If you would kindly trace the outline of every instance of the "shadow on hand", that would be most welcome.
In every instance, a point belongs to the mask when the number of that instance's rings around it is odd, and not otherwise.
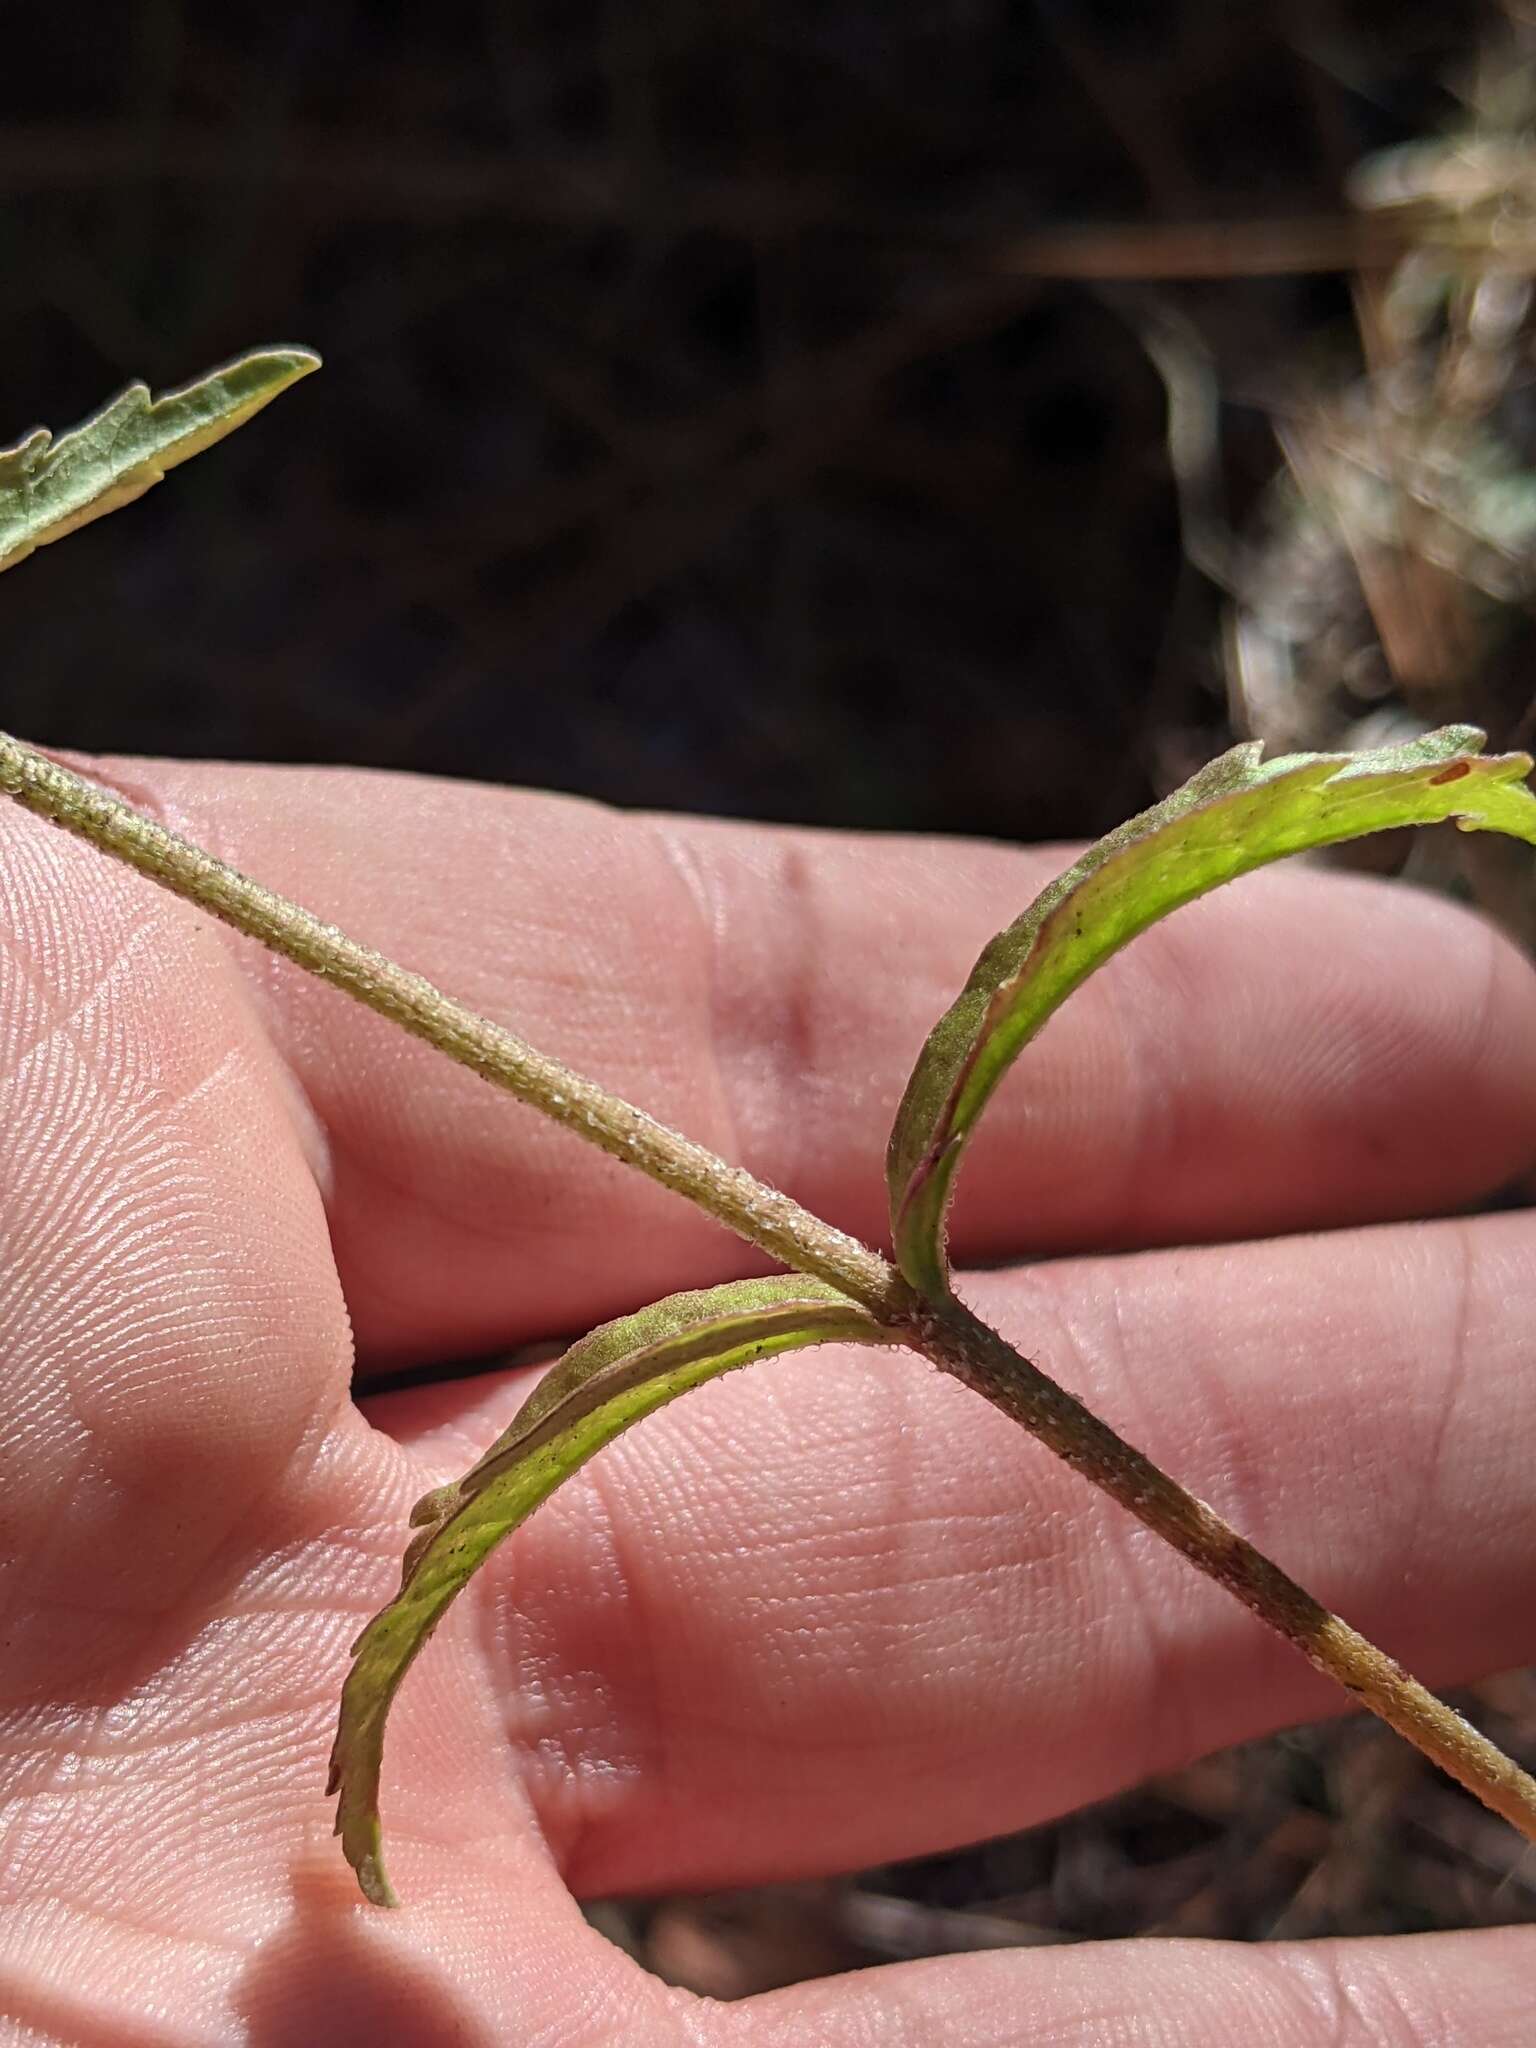
[[[333,1867],[312,1854],[296,1867],[293,1878],[293,1908],[287,1923],[260,1947],[243,1976],[232,2000],[252,2048],[347,2048],[347,2044],[389,2044],[389,2048],[500,2048],[497,2040],[457,2005],[446,1960],[440,1977],[422,1959],[405,1957],[385,1939],[394,1916],[361,1901],[338,1854]]]

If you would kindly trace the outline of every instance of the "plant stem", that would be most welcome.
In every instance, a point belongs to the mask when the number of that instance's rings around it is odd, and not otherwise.
[[[912,1346],[1001,1409],[1290,1641],[1314,1664],[1524,1835],[1536,1842],[1536,1780],[1372,1643],[1324,1606],[1199,1499],[1192,1495],[957,1301],[921,1305],[909,1324]]]
[[[892,1268],[856,1240],[805,1212],[799,1205],[509,1032],[442,994],[437,988],[158,825],[115,796],[6,734],[0,732],[0,792],[110,854],[349,995],[592,1143],[686,1197],[787,1266],[832,1282],[882,1314],[907,1303],[907,1292]]]
[[[1311,1661],[1530,1839],[1536,1841],[1536,1781],[1303,1588],[960,1303],[922,1300],[886,1260],[791,1200],[441,993],[433,986],[153,822],[119,799],[16,740],[0,733],[0,791],[324,979],[607,1152],[689,1199],[783,1264],[833,1283],[894,1329],[916,1350],[1002,1410],[1300,1649]]]

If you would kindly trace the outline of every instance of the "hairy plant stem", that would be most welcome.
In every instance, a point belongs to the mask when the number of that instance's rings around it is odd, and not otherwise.
[[[868,1308],[914,1349],[998,1407],[1283,1635],[1321,1669],[1530,1839],[1536,1841],[1536,1781],[1042,1371],[957,1301],[920,1298],[889,1262],[788,1198],[441,993],[433,986],[156,824],[120,799],[17,741],[0,733],[0,791],[322,978],[607,1152],[676,1191],[785,1265],[828,1281]]]

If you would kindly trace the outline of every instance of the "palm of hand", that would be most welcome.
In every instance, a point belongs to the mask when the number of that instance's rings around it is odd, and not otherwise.
[[[4,1301],[0,2013],[26,2042],[1012,2042],[1026,2036],[1092,2042],[1135,2010],[1158,2041],[1283,2041],[1516,2041],[1532,1957],[1524,1935],[1241,1953],[1170,1944],[934,1961],[711,2010],[648,1981],[585,1925],[570,1893],[744,1881],[918,1852],[1039,1818],[1205,1748],[1333,1704],[1296,1659],[964,1392],[900,1358],[821,1352],[718,1384],[639,1429],[539,1514],[454,1614],[400,1696],[384,1786],[393,1868],[408,1908],[386,1916],[358,1903],[320,1791],[347,1642],[392,1586],[409,1502],[471,1459],[516,1403],[506,1374],[351,1401],[348,1304],[368,1369],[576,1332],[642,1298],[740,1270],[741,1251],[701,1219],[33,821],[9,818],[3,848]],[[867,1235],[879,1234],[879,1137],[922,1028],[1035,879],[1027,856],[625,822],[575,805],[366,778],[163,768],[152,779],[172,821]],[[1362,886],[1284,875],[1198,909],[1119,964],[1048,1033],[972,1166],[958,1249],[986,1259],[1369,1222],[1461,1202],[1526,1164],[1536,1146],[1530,973],[1467,918]],[[1518,1516],[1532,1403],[1518,1343],[1533,1274],[1526,1219],[1511,1216],[997,1272],[975,1291],[1102,1410],[1433,1679],[1529,1658],[1530,1572]]]

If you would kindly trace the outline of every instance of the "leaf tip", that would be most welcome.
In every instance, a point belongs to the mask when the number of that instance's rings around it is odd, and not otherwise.
[[[355,1867],[360,1887],[371,1904],[388,1908],[397,1908],[401,1903],[389,1880],[381,1854],[376,1851],[359,1857]]]
[[[295,382],[321,367],[318,352],[300,344],[279,344],[252,349],[184,385],[154,397],[143,380],[130,382],[92,416],[56,438],[45,428],[34,428],[0,453],[0,569],[11,567],[44,546],[139,498],[171,469],[228,435]]]
[[[280,389],[284,388],[323,367],[323,360],[319,352],[304,344],[273,344],[247,351],[237,362],[267,365]]]

